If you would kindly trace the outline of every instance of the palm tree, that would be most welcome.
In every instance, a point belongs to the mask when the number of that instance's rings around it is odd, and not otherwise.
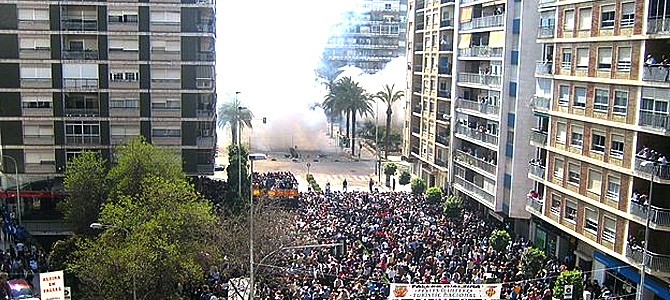
[[[356,117],[357,113],[363,116],[367,116],[373,112],[371,102],[372,96],[365,91],[365,89],[360,86],[358,82],[353,81],[350,77],[345,77],[337,81],[338,89],[343,93],[341,98],[342,100],[342,106],[347,114],[347,118],[351,117],[351,142],[352,156],[355,152]]]
[[[251,128],[252,126],[251,121],[253,117],[253,113],[247,108],[242,107],[241,102],[236,98],[229,97],[229,100],[218,107],[217,112],[217,126],[223,130],[228,125],[230,125],[231,133],[231,145],[237,145],[238,121],[241,127],[240,131],[245,127]]]
[[[390,144],[389,137],[391,129],[391,125],[392,107],[395,102],[403,97],[404,97],[404,92],[400,90],[395,92],[393,91],[395,84],[390,86],[387,84],[383,86],[383,90],[378,92],[375,96],[378,99],[382,101],[387,104],[386,117],[386,122],[385,139],[384,137],[385,144],[384,155],[385,159],[387,158]]]

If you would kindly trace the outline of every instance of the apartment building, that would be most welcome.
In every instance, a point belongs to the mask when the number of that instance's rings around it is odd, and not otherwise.
[[[536,245],[560,257],[568,257],[594,279],[613,288],[614,293],[629,295],[643,294],[643,299],[670,299],[668,288],[670,273],[670,248],[666,243],[670,236],[670,201],[665,197],[670,190],[670,168],[665,162],[665,155],[670,154],[668,105],[670,101],[669,62],[663,60],[670,56],[670,2],[663,0],[640,1],[618,0],[596,1],[565,1],[541,0],[538,11],[540,18],[537,42],[541,45],[543,56],[536,64],[536,91],[531,103],[536,119],[530,142],[536,149],[528,177],[534,181],[533,192],[528,195],[526,209],[532,214],[531,233]],[[640,275],[644,259],[646,274],[644,291],[640,285]]]
[[[349,66],[355,66],[367,73],[371,74],[383,69],[391,59],[405,56],[406,17],[407,9],[407,0],[359,0],[355,10],[345,13],[341,21],[334,26],[332,35],[325,46],[323,57],[336,67]]]
[[[214,148],[216,143],[214,64],[215,15],[214,2],[210,0],[146,0],[136,1],[112,0],[108,2],[90,1],[63,2],[59,1],[6,1],[0,5],[0,110],[0,148],[4,174],[14,173],[12,158],[17,164],[20,181],[24,183],[43,181],[58,182],[69,159],[83,150],[97,151],[110,160],[115,146],[129,139],[140,135],[156,145],[168,147],[181,154],[184,172],[192,175],[213,173]],[[44,208],[45,203],[24,202],[24,216],[28,218],[32,210]],[[4,188],[15,180],[4,180]]]
[[[527,129],[535,122],[526,99],[534,94],[534,58],[540,59],[539,45],[535,44],[537,3],[530,1],[417,0],[409,4],[408,25],[408,82],[405,131],[404,154],[412,163],[412,173],[425,179],[429,186],[439,186],[477,204],[500,220],[520,219],[518,230],[524,233],[529,216],[523,200],[532,184],[527,176],[528,168],[527,161],[535,151],[527,143],[530,133]]]

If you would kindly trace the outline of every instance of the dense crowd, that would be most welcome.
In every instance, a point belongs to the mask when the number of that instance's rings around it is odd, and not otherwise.
[[[0,249],[0,271],[8,274],[10,279],[22,278],[32,285],[33,278],[42,271],[47,270],[47,256],[43,249],[32,242],[28,237],[28,233],[23,226],[18,224],[14,214],[9,212],[6,208],[1,209],[3,226],[3,239],[4,243],[1,247],[5,250]]]
[[[269,190],[298,190],[298,184],[297,180],[294,175],[290,172],[274,172],[260,173],[254,172],[253,179],[254,189]]]

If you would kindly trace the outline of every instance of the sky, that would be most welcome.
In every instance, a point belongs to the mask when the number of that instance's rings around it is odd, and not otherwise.
[[[217,91],[219,104],[239,92],[238,96],[245,106],[250,108],[256,118],[252,135],[252,144],[268,143],[271,138],[281,146],[300,143],[317,148],[326,142],[321,131],[325,126],[325,118],[321,110],[309,110],[310,104],[323,101],[324,87],[316,81],[314,70],[328,38],[332,25],[336,23],[341,13],[355,6],[355,0],[297,0],[285,1],[267,0],[247,1],[221,0],[217,3],[217,36],[216,49]],[[396,88],[404,88],[405,57],[391,63],[396,71],[384,70],[375,76],[358,76],[361,71],[354,68],[346,68],[345,75],[354,76],[371,94],[381,90],[382,83],[396,84]],[[219,141],[226,141],[228,132],[219,131]],[[268,119],[266,125],[259,121],[264,117]],[[317,134],[320,139],[313,139]]]

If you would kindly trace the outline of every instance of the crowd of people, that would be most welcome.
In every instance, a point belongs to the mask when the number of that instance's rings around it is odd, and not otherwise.
[[[294,175],[290,172],[279,172],[274,172],[260,173],[254,172],[253,177],[253,181],[254,189],[269,190],[298,190],[298,184],[297,180]]]
[[[3,227],[3,244],[0,250],[0,272],[8,273],[8,279],[15,279],[20,278],[25,279],[31,286],[33,283],[33,278],[39,273],[48,269],[47,260],[47,255],[41,247],[31,241],[28,237],[28,233],[23,226],[18,224],[14,213],[10,213],[6,207],[1,208]]]
[[[657,175],[663,178],[670,178],[670,164],[668,164],[668,160],[666,157],[666,155],[654,149],[650,148],[645,145],[644,144],[642,148],[636,155],[637,157],[653,163],[660,168]]]
[[[644,70],[645,74],[645,78],[650,78],[658,80],[668,81],[670,78],[670,58],[666,55],[661,56],[660,60],[656,58],[653,54],[647,54],[644,64],[645,66]]]

